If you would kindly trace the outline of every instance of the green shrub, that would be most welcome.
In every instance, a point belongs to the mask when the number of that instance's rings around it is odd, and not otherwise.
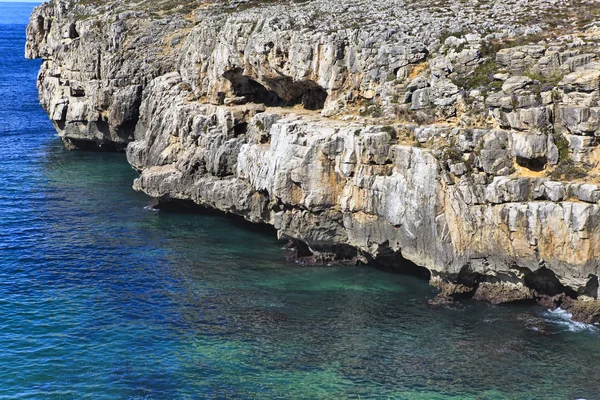
[[[472,73],[454,79],[454,83],[459,87],[468,91],[476,89],[480,89],[485,96],[490,90],[499,90],[503,83],[494,79],[493,77],[499,70],[499,65],[494,61],[488,60],[478,65]]]
[[[396,129],[393,127],[388,125],[381,127],[381,131],[389,134],[392,139],[397,139],[398,136],[397,133]]]
[[[538,81],[542,87],[551,87],[553,88],[557,86],[564,76],[564,73],[558,70],[552,71],[552,73],[548,75],[544,75],[537,71],[531,70],[525,72],[526,76],[535,81]]]
[[[555,180],[568,180],[581,179],[587,177],[587,169],[581,166],[578,166],[573,160],[569,159],[570,160],[559,162],[555,169],[550,173],[550,177]]]
[[[554,168],[549,175],[552,179],[559,180],[570,180],[583,178],[587,176],[587,169],[575,163],[570,156],[570,145],[566,138],[559,132],[555,132],[553,135],[554,142],[558,150],[559,156],[559,160],[558,165]]]
[[[569,143],[565,137],[559,132],[553,132],[553,139],[554,143],[558,150],[559,156],[559,162],[565,162],[571,159],[570,156],[570,147]]]

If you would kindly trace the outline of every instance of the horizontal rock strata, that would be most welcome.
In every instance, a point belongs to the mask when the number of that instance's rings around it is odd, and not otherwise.
[[[595,21],[597,2],[547,1],[493,3],[320,0],[305,1],[177,2],[150,0],[133,5],[110,2],[54,0],[35,9],[28,27],[27,57],[43,59],[38,81],[40,100],[68,148],[126,149],[128,162],[141,173],[133,188],[163,201],[184,200],[274,226],[280,236],[294,241],[299,258],[323,263],[370,262],[401,266],[409,261],[428,270],[431,284],[441,289],[436,304],[468,297],[499,303],[536,300],[547,306],[568,308],[581,321],[596,322],[600,316],[597,297],[600,248],[600,191],[598,174],[600,123],[600,22]]]

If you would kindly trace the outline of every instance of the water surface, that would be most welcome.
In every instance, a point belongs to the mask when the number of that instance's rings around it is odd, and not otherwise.
[[[564,315],[529,306],[497,307],[473,302],[450,308],[430,308],[425,304],[435,293],[424,280],[370,268],[306,268],[284,263],[282,248],[273,235],[220,216],[171,214],[143,210],[149,199],[130,190],[135,175],[121,154],[65,152],[37,101],[35,82],[39,61],[23,60],[25,22],[33,5],[0,3],[0,398],[93,399],[143,398],[162,399],[547,399],[600,398],[600,334],[596,328],[570,322]]]

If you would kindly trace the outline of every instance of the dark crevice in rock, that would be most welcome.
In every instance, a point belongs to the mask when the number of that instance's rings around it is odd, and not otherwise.
[[[577,297],[577,293],[571,289],[562,285],[552,270],[545,267],[543,267],[537,270],[527,273],[524,278],[524,282],[526,286],[534,290],[541,295],[554,296],[563,293],[570,297],[575,298]]]
[[[540,172],[544,170],[546,166],[548,161],[546,157],[541,157],[530,159],[516,156],[516,160],[517,164],[532,171]]]
[[[73,97],[85,97],[86,94],[84,89],[81,87],[75,87],[71,86],[70,89],[70,96]]]
[[[203,216],[226,218],[233,222],[236,227],[258,233],[275,237],[277,232],[274,227],[268,224],[251,222],[247,220],[242,216],[234,213],[229,213],[199,205],[190,200],[184,200],[168,198],[154,199],[151,208],[167,213],[178,214],[193,214]]]
[[[201,173],[202,174],[206,173],[206,165],[205,160],[195,161],[190,167],[189,172],[192,175],[197,173]]]
[[[244,75],[241,69],[237,68],[226,72],[222,76],[231,82],[233,93],[236,97],[231,103],[241,104],[248,102],[259,103],[269,107],[288,107],[300,104],[307,110],[318,110],[323,108],[327,97],[327,92],[315,82],[309,80],[297,82],[288,77],[285,77],[269,80],[266,86],[251,78]],[[225,93],[221,93],[217,103],[225,104]]]
[[[305,242],[298,240],[289,240],[285,247],[287,251],[286,258],[290,261],[299,262],[302,260],[308,260],[313,254],[308,246]]]
[[[596,275],[590,275],[589,278],[588,282],[586,283],[585,290],[583,294],[590,297],[597,298],[598,296],[599,283],[598,278]]]
[[[109,137],[110,135],[110,127],[108,122],[104,120],[100,120],[94,123],[98,131],[104,135],[102,136]],[[89,123],[86,120],[85,124]]]
[[[295,81],[288,77],[282,77],[275,79],[269,80],[268,84],[271,89],[278,93],[280,97],[285,100],[284,106],[292,106],[300,104],[307,110],[318,110],[323,108],[327,97],[327,93],[321,86],[314,82],[309,80],[299,81]]]
[[[116,129],[117,135],[125,141],[132,141],[134,137],[134,134],[138,120],[137,116],[136,118],[129,120],[125,121]]]
[[[310,209],[302,204],[296,204],[292,205],[283,201],[277,197],[270,207],[273,212],[288,212],[299,211],[301,212],[306,211],[310,211],[312,215],[317,216],[321,215],[329,211],[329,208],[323,207],[316,207]],[[302,190],[302,182],[293,182],[292,180],[291,185],[298,190]]]
[[[528,289],[521,290],[516,284],[520,281],[517,277],[505,274],[489,276],[473,271],[471,264],[466,264],[461,269],[458,274],[440,275],[430,281],[439,291],[438,296],[429,302],[434,305],[443,305],[459,300],[473,299],[487,301],[494,304],[516,303],[523,302],[533,302],[533,297]]]
[[[309,244],[304,241],[293,238],[290,238],[286,247],[287,251],[286,260],[307,266],[316,265],[357,265],[359,262],[359,254],[356,248],[346,244],[340,243],[311,243]]]
[[[465,265],[458,274],[435,275],[429,282],[439,290],[438,295],[428,303],[432,305],[445,305],[461,299],[473,299],[486,301],[496,304],[536,303],[542,307],[554,309],[559,307],[571,313],[573,320],[588,323],[600,323],[600,302],[594,300],[597,296],[599,282],[597,276],[590,274],[586,287],[581,293],[576,293],[573,289],[561,284],[554,272],[544,266],[535,271],[515,265],[511,267],[520,274],[503,274],[491,276],[477,273],[472,271],[469,265]]]
[[[74,23],[71,23],[69,27],[69,37],[70,39],[74,39],[79,38],[79,34],[76,29],[76,27]]]
[[[39,33],[40,31],[41,36],[44,37],[46,33],[44,26],[45,19],[44,18],[42,15],[38,15],[37,18],[36,22],[37,24],[37,29]]]
[[[375,258],[367,257],[368,263],[379,269],[387,271],[401,274],[414,276],[428,280],[431,278],[431,272],[426,268],[418,265],[404,258],[400,252],[393,251],[386,242],[384,246],[380,247],[378,255]]]
[[[562,285],[554,273],[550,269],[543,267],[535,271],[524,268],[514,267],[524,274],[523,279],[509,274],[490,276],[483,275],[472,271],[470,267],[466,264],[457,275],[443,276],[443,283],[438,284],[441,295],[455,299],[473,297],[479,300],[485,300],[497,304],[519,302],[532,302],[541,300],[544,304],[549,303],[559,303],[554,305],[558,307],[565,297],[576,299],[578,294],[570,288]],[[598,284],[591,278],[590,283],[590,291],[594,292],[594,285]],[[516,286],[521,280],[526,288]]]
[[[483,279],[482,275],[478,273],[473,271],[470,264],[465,264],[461,269],[456,277],[456,281],[468,287],[477,288],[478,285]]]
[[[138,119],[137,118],[130,120],[125,120],[122,124],[115,128],[115,132],[111,133],[109,122],[101,120],[92,122],[86,121],[75,121],[71,122],[61,121],[54,121],[59,131],[63,133],[63,141],[67,149],[72,150],[98,151],[105,152],[121,152],[125,151],[127,144],[133,140],[135,129],[137,125]],[[89,132],[93,132],[97,138],[83,139],[79,138],[81,126],[85,127]],[[120,139],[114,139],[115,134]]]
[[[236,96],[243,97],[246,102],[260,103],[270,107],[285,106],[286,102],[274,91],[268,89],[258,82],[248,77],[243,75],[241,69],[235,69],[227,72],[222,75],[231,82],[234,93]]]
[[[246,122],[243,122],[236,124],[233,129],[234,133],[234,134],[236,137],[247,133],[248,123]]]
[[[327,92],[322,88],[318,86],[314,86],[308,88],[306,92],[302,95],[300,100],[304,108],[308,110],[318,110],[323,108],[327,97]]]
[[[104,152],[124,152],[127,145],[124,143],[119,143],[111,141],[106,140],[87,140],[83,139],[63,138],[63,141],[66,149],[71,150],[95,151]]]
[[[261,135],[260,138],[259,143],[262,144],[266,144],[270,143],[270,135]]]

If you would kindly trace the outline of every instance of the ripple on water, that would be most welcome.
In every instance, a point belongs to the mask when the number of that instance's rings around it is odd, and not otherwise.
[[[211,215],[184,215],[144,210],[149,199],[130,190],[135,174],[120,155],[64,152],[37,100],[35,83],[39,62],[22,60],[24,22],[32,5],[0,3],[0,246],[0,398],[125,398],[346,399],[600,399],[600,383],[595,366],[599,364],[600,344],[597,328],[575,324],[564,314],[527,306],[500,307],[468,302],[449,308],[428,308],[427,302],[435,293],[423,280],[374,269],[348,267],[308,268],[284,264],[282,247],[273,236],[249,229],[232,220]]]

